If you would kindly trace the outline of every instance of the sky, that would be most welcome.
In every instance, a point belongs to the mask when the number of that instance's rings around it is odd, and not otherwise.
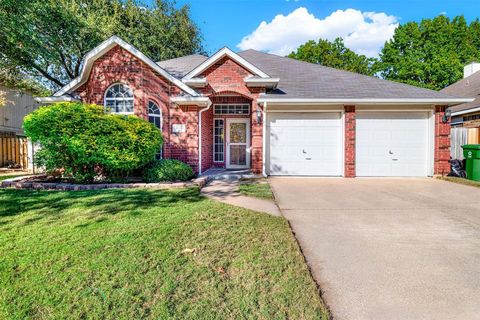
[[[480,16],[480,0],[416,0],[366,0],[362,1],[298,0],[177,0],[177,6],[188,4],[191,8],[192,17],[202,31],[205,48],[210,55],[226,45],[234,51],[253,49],[281,55],[286,55],[308,40],[323,38],[331,40],[342,36],[347,47],[358,53],[372,57],[376,57],[386,41],[391,38],[397,25],[412,21],[419,21],[423,18],[430,18],[443,14],[451,18],[457,15],[464,15],[469,22]]]

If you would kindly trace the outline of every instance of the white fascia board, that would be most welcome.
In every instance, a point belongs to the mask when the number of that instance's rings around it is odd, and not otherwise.
[[[260,97],[256,102],[262,103],[267,102],[271,104],[282,105],[305,105],[340,104],[363,105],[376,105],[374,104],[383,105],[410,105],[414,104],[421,105],[429,104],[448,105],[455,105],[468,102],[471,102],[475,99],[465,98],[440,98],[435,99],[425,98],[406,98],[394,99],[390,98],[386,99],[324,99],[294,98],[280,98]]]
[[[207,79],[205,78],[191,78],[193,79],[188,79],[182,80],[185,84],[191,87],[200,88],[206,87],[207,85]]]
[[[462,115],[475,112],[480,112],[480,107],[476,107],[476,108],[469,109],[456,112],[452,112],[452,114],[450,115],[455,116]]]
[[[191,105],[206,106],[210,106],[212,102],[211,101],[208,97],[204,97],[200,96],[201,97],[182,96],[178,96],[176,97],[172,97],[170,98],[171,102],[172,102],[178,105]]]
[[[53,96],[61,96],[74,90],[86,82],[94,62],[96,60],[115,46],[118,45],[132,54],[145,63],[154,70],[181,89],[192,96],[196,96],[200,95],[196,91],[189,87],[181,81],[170,74],[136,48],[116,36],[112,36],[93,49],[85,56],[80,76],[76,78],[56,92]]]
[[[207,69],[217,61],[225,56],[227,56],[236,62],[240,65],[253,73],[258,76],[262,78],[269,78],[268,74],[265,73],[255,66],[234,52],[228,48],[224,47],[193,70],[183,77],[183,81],[191,79],[200,74]]]
[[[258,86],[262,87],[275,88],[280,80],[280,78],[258,78],[246,77],[244,80],[248,88],[249,87],[253,87]]]
[[[73,97],[64,95],[65,96],[58,96],[40,97],[36,97],[34,100],[41,103],[49,103],[64,102],[68,102],[79,101],[79,100]]]

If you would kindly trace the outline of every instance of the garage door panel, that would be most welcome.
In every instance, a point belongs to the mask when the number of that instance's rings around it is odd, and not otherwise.
[[[269,133],[269,140],[268,163],[270,175],[315,175],[336,176],[341,175],[341,151],[343,147],[342,136],[341,113],[269,113],[268,118],[267,129]]]
[[[358,176],[424,176],[428,175],[428,148],[429,144],[428,139],[428,112],[360,112],[357,114],[356,139],[356,172]]]

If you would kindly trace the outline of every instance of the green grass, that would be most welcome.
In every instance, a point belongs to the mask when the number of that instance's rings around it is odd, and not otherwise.
[[[15,175],[0,175],[0,181],[2,181],[8,179],[14,178],[16,177],[29,175],[27,174],[19,174]]]
[[[244,180],[240,182],[239,190],[241,194],[247,196],[260,198],[265,199],[273,199],[273,195],[270,186],[266,180],[262,179],[255,179],[253,180]]]
[[[442,180],[456,183],[465,185],[472,186],[480,188],[480,183],[479,181],[469,180],[464,178],[456,177],[443,176],[439,176],[438,179]]]
[[[327,313],[297,245],[284,219],[223,204],[201,197],[197,189],[183,189],[168,191],[141,189],[64,192],[0,189],[0,319],[258,319],[328,319]]]

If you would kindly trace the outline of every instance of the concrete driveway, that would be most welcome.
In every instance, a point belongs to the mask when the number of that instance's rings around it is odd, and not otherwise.
[[[480,189],[432,179],[376,179],[296,178],[271,178],[270,182],[280,208],[290,222],[314,276],[335,319],[480,319]]]

